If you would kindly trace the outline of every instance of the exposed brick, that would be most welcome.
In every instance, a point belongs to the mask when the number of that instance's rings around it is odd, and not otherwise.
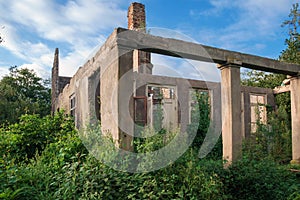
[[[145,31],[146,25],[145,8],[146,7],[142,4],[135,2],[131,4],[128,9],[128,16],[127,14],[128,20],[128,29],[133,30]]]

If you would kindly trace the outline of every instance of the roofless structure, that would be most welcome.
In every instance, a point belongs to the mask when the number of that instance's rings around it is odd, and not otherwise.
[[[179,126],[183,133],[189,124],[191,105],[190,91],[207,91],[210,97],[212,129],[207,134],[217,134],[222,132],[223,146],[223,157],[231,163],[241,157],[242,139],[247,137],[255,127],[253,123],[257,118],[253,112],[253,105],[266,104],[274,107],[274,91],[270,89],[240,86],[240,67],[290,75],[290,86],[284,91],[289,91],[291,95],[292,139],[293,161],[300,164],[300,66],[266,58],[212,47],[180,40],[155,36],[145,33],[145,12],[144,5],[137,3],[132,3],[128,10],[128,29],[116,28],[99,50],[90,60],[82,66],[72,78],[58,76],[59,66],[58,57],[58,50],[56,50],[52,72],[52,112],[62,108],[75,117],[77,127],[81,127],[96,119],[101,120],[102,133],[110,132],[120,148],[130,151],[133,150],[132,141],[135,136],[137,126],[144,126],[153,124],[153,115],[158,104],[163,105],[164,115],[163,128],[171,129]],[[217,63],[221,74],[221,84],[217,83],[152,75],[151,53],[159,54],[208,62]],[[264,117],[261,119],[266,120],[266,111],[262,110]]]

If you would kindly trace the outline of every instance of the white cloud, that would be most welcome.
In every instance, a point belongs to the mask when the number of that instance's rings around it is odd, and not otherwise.
[[[123,17],[126,16],[126,11],[119,9],[116,4],[112,3],[113,2],[108,3],[103,1],[92,0],[88,1],[84,0],[78,0],[77,2],[71,1],[67,4],[65,8],[65,12],[64,16],[69,20],[75,23],[80,25],[78,29],[82,31],[91,33],[95,32],[95,28],[98,29],[111,29],[117,26],[123,24],[120,22],[126,22],[126,18]]]
[[[211,63],[198,61],[192,60],[188,60],[189,64],[192,66],[192,70],[189,71],[188,76],[195,79],[200,80],[202,80],[214,82],[220,82],[221,80],[220,71],[215,63]]]
[[[8,24],[5,24],[5,27],[2,32],[3,36],[5,40],[1,45],[20,58],[26,60],[26,63],[25,63],[19,67],[26,67],[32,69],[34,69],[37,74],[49,77],[49,72],[47,73],[45,72],[50,70],[47,68],[52,61],[51,60],[52,54],[50,49],[44,44],[40,42],[36,43],[32,43],[28,41],[22,40],[17,34],[15,28]],[[7,68],[1,67],[1,71],[6,72],[7,72]],[[9,65],[13,65],[16,63],[12,63]]]
[[[4,68],[0,67],[0,80],[3,76],[8,75],[9,71],[7,68]]]
[[[212,9],[204,11],[191,10],[190,16],[200,20],[200,16],[205,17],[210,17],[216,20],[226,20],[226,18],[218,18],[218,15],[223,16],[228,16],[229,18],[233,18],[232,23],[224,27],[204,28],[200,29],[199,34],[199,39],[201,43],[203,43],[222,48],[238,51],[253,53],[258,50],[261,50],[265,47],[260,44],[251,42],[258,39],[271,41],[278,37],[278,29],[283,21],[283,18],[287,18],[290,9],[292,4],[298,2],[295,0],[278,0],[275,2],[272,0],[247,0],[249,1],[239,0],[230,1],[228,0],[210,0],[210,4],[214,7]],[[214,21],[210,22],[214,24]]]
[[[13,0],[11,6],[13,14],[12,16],[15,21],[24,25],[29,26],[34,28],[40,36],[50,40],[60,41],[74,43],[80,40],[85,40],[84,36],[93,36],[101,30],[108,30],[120,25],[126,15],[126,12],[120,9],[113,3],[108,3],[104,1],[98,1],[94,0],[90,1],[81,0],[73,1],[68,1],[66,5],[62,5],[56,4],[51,1],[27,0],[23,1]]]
[[[24,58],[23,54],[20,51],[22,50],[19,45],[20,43],[19,38],[14,27],[7,23],[5,24],[3,23],[4,28],[1,30],[1,34],[3,37],[5,42],[1,43],[1,47],[2,46],[10,51],[14,54],[21,58]]]
[[[73,51],[67,54],[67,55],[62,58],[64,59],[60,59],[60,68],[59,75],[62,76],[67,76],[71,74],[75,74],[78,68],[80,63],[83,65],[85,61],[85,57],[83,56],[77,56],[82,54],[78,51]]]
[[[26,68],[32,70],[36,73],[38,77],[43,77],[45,79],[49,79],[51,76],[50,71],[45,69],[44,67],[35,63],[30,63],[32,64],[25,64],[18,67],[22,68]]]
[[[119,8],[120,1],[116,0],[108,1],[100,1],[94,0],[88,1],[82,0],[68,1],[63,5],[54,1],[26,0],[21,1],[17,0],[6,1],[0,2],[0,25],[5,25],[5,30],[2,35],[6,41],[1,46],[26,62],[21,66],[29,66],[34,69],[39,70],[41,74],[46,74],[42,71],[49,71],[53,61],[54,48],[48,46],[50,42],[56,42],[59,48],[60,42],[64,43],[63,46],[68,45],[71,51],[66,54],[60,54],[61,71],[60,74],[66,76],[72,76],[77,69],[88,56],[93,48],[103,42],[106,37],[103,33],[106,31],[111,31],[115,27],[125,24],[126,20],[126,11]],[[23,36],[24,32],[31,35]]]
[[[178,61],[176,59],[172,59],[172,57],[165,56],[157,54],[151,54],[151,62],[153,65],[153,74],[156,75],[174,77],[183,77],[183,75],[181,72],[177,71],[175,67],[173,67],[178,65]]]
[[[189,13],[192,18],[199,19],[202,17],[200,16],[218,16],[221,14],[224,9],[229,8],[234,6],[234,1],[230,0],[210,0],[209,2],[213,8],[199,11],[198,9],[191,9]]]
[[[202,62],[188,59],[176,58],[168,56],[161,55],[155,54],[151,54],[152,62],[153,66],[154,64],[153,70],[153,74],[156,75],[173,77],[186,78],[198,80],[210,81],[215,82],[220,82],[220,69],[219,71],[214,63],[212,63]]]

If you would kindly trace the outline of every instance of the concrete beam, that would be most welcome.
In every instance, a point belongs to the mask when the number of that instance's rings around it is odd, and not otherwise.
[[[203,61],[216,63],[221,65],[226,64],[229,59],[242,61],[242,67],[243,67],[277,73],[291,75],[298,75],[300,71],[300,65],[287,63],[271,59],[248,54],[221,49],[203,45],[199,44],[175,39],[165,38],[130,30],[119,28],[117,30],[117,44],[124,47],[134,49],[142,49],[145,51],[166,55],[185,58]]]
[[[274,94],[278,94],[288,92],[290,91],[290,85],[287,85],[283,86],[279,86],[273,89]]]
[[[220,66],[221,72],[221,88],[222,110],[222,128],[223,150],[223,158],[229,162],[225,166],[225,167],[229,165],[233,162],[239,159],[242,154],[242,139],[243,137],[241,119],[241,98],[240,71],[240,67],[233,65],[228,65],[225,67]]]
[[[291,104],[292,126],[292,163],[295,163],[300,164],[300,94],[300,77],[291,78],[290,86]]]

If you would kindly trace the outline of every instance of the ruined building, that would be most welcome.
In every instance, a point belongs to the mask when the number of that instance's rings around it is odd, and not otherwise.
[[[146,125],[153,125],[153,117],[160,104],[164,115],[162,124],[163,128],[170,129],[179,127],[183,133],[190,122],[192,99],[190,95],[194,92],[206,92],[210,98],[212,127],[207,134],[214,134],[222,131],[223,143],[223,152],[224,158],[230,161],[236,160],[240,155],[242,139],[249,136],[251,130],[255,130],[255,125],[258,118],[263,122],[267,121],[266,116],[265,104],[274,107],[274,92],[280,92],[280,89],[275,91],[270,89],[240,86],[240,71],[241,67],[291,75],[290,86],[285,91],[291,92],[293,148],[293,158],[294,162],[300,162],[300,80],[299,75],[300,69],[299,65],[285,63],[270,59],[211,47],[185,41],[155,36],[146,33],[145,29],[146,25],[144,4],[132,3],[128,10],[128,29],[116,28],[95,55],[80,68],[72,78],[59,76],[59,52],[56,48],[52,72],[52,112],[63,109],[73,116],[76,122],[76,126],[80,128],[93,121],[101,120],[102,132],[111,134],[121,148],[128,150],[133,150],[131,142],[137,129]],[[221,83],[203,81],[152,75],[151,53],[153,53],[214,63],[218,64],[221,75]],[[259,116],[254,112],[258,105],[261,111]]]

